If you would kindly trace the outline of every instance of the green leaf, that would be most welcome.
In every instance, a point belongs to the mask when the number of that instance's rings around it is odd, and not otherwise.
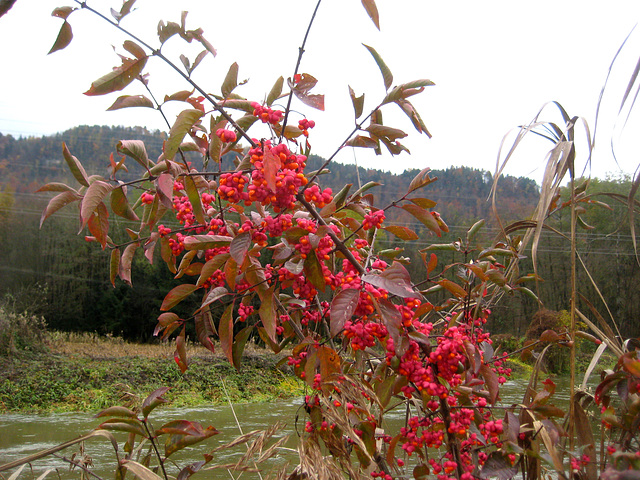
[[[279,98],[282,93],[284,83],[284,79],[281,75],[276,81],[268,95],[266,101],[267,106],[271,106],[275,100]]]
[[[73,37],[72,29],[70,24],[65,20],[63,23],[56,39],[48,54],[50,54],[56,51],[61,50],[67,47],[70,43]]]
[[[203,226],[206,222],[203,206],[202,204],[200,195],[197,187],[195,178],[191,176],[186,176],[184,179],[184,184],[187,195],[192,206],[194,216],[198,222]]]
[[[165,145],[164,157],[168,160],[173,160],[177,151],[185,136],[204,114],[202,111],[195,109],[188,109],[183,111],[179,114],[170,131],[169,138]]]
[[[438,203],[434,201],[426,198],[413,198],[408,200],[412,201],[411,202],[420,207],[425,209],[434,208],[437,204]]]
[[[91,96],[103,95],[124,89],[127,86],[140,75],[146,64],[147,57],[133,59],[122,57],[122,65],[95,81],[91,85],[90,89],[83,94]]]
[[[362,0],[362,4],[364,7],[367,13],[371,19],[378,30],[380,30],[379,18],[379,14],[374,0]]]
[[[190,284],[183,284],[175,287],[166,295],[161,306],[160,311],[168,311],[199,288],[201,288],[196,285]]]
[[[239,70],[238,64],[234,62],[230,67],[221,88],[223,98],[224,97],[228,97],[231,93],[237,86],[238,68]]]
[[[132,221],[139,221],[139,219],[131,207],[126,196],[126,186],[121,186],[113,189],[111,193],[110,200],[110,205],[112,210],[115,214]]]
[[[74,192],[70,191],[66,191],[57,195],[50,200],[47,206],[43,212],[40,221],[40,229],[42,226],[44,221],[51,215],[65,206],[75,201],[79,200],[83,197]]]
[[[68,165],[71,172],[76,180],[83,186],[88,187],[89,183],[87,175],[82,165],[76,157],[71,154],[66,144],[63,141],[63,156]]]
[[[385,87],[386,91],[390,88],[393,81],[393,76],[391,72],[378,53],[374,48],[363,44],[364,47],[370,52],[379,68],[382,74]]]
[[[82,222],[82,228],[84,228],[91,217],[103,200],[113,189],[112,185],[96,179],[88,188],[81,203],[81,207],[80,214]]]
[[[138,107],[155,108],[153,103],[150,99],[143,95],[124,95],[117,98],[115,102],[106,110],[109,111],[113,111],[118,110],[123,108]]]
[[[359,290],[350,288],[340,291],[333,299],[331,303],[330,316],[330,332],[333,337],[341,333],[347,320],[350,320],[357,307],[359,300]]]
[[[132,158],[146,169],[149,170],[149,158],[147,155],[147,151],[142,140],[120,140],[116,146],[118,153],[125,155]]]
[[[467,231],[467,239],[468,241],[472,241],[477,233],[485,224],[485,221],[486,220],[482,219],[478,221]]]
[[[317,257],[315,250],[311,250],[307,255],[307,257],[304,262],[304,271],[307,278],[316,289],[324,293],[326,286],[325,280],[324,278],[321,265]]]

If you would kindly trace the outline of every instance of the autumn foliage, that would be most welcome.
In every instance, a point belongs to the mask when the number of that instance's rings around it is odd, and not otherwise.
[[[56,193],[41,216],[43,221],[63,207],[77,204],[82,227],[88,229],[87,239],[110,253],[110,281],[136,285],[130,269],[135,255],[143,255],[150,261],[159,256],[176,277],[176,286],[165,294],[154,333],[164,340],[175,338],[175,362],[183,372],[190,368],[185,348],[187,324],[194,323],[197,339],[212,352],[216,340],[230,363],[239,369],[245,343],[256,335],[275,352],[289,351],[288,363],[309,388],[303,405],[307,415],[301,438],[301,456],[324,458],[326,463],[301,462],[288,478],[434,478],[441,480],[523,476],[534,479],[548,468],[561,475],[593,476],[595,444],[584,444],[581,452],[557,444],[570,430],[557,421],[565,413],[550,403],[555,385],[549,380],[539,386],[533,378],[522,404],[499,409],[500,387],[512,372],[504,363],[506,354],[494,351],[490,334],[483,330],[493,304],[506,294],[535,295],[524,285],[536,276],[520,274],[516,266],[521,256],[517,239],[508,235],[485,248],[474,243],[483,222],[478,220],[458,242],[428,246],[419,258],[404,259],[399,251],[380,252],[376,245],[377,235],[393,235],[407,242],[419,238],[415,230],[387,223],[386,211],[400,208],[422,223],[436,238],[449,228],[436,209],[438,203],[422,194],[435,179],[427,167],[409,183],[404,194],[389,205],[376,205],[374,183],[335,191],[321,186],[321,171],[306,170],[315,124],[311,110],[305,115],[290,107],[294,98],[309,108],[324,109],[324,96],[313,92],[317,79],[297,71],[288,79],[278,78],[262,102],[237,95],[237,64],[231,67],[218,95],[207,94],[213,87],[196,85],[189,76],[202,60],[216,51],[199,30],[187,30],[183,23],[159,22],[157,47],[127,39],[120,65],[92,84],[86,95],[101,95],[121,90],[138,80],[147,88],[146,61],[152,56],[164,59],[191,88],[166,95],[164,101],[182,101],[188,105],[168,127],[170,133],[159,158],[149,158],[142,141],[124,140],[117,144],[118,156],[108,159],[109,176],[90,175],[64,144],[61,151],[78,185],[48,184],[39,190]],[[342,146],[370,148],[397,156],[407,149],[398,141],[408,134],[383,123],[381,111],[389,106],[399,107],[419,134],[431,135],[409,99],[434,83],[419,79],[394,86],[391,71],[373,47],[365,47],[381,71],[386,94],[369,114],[363,112],[364,97],[351,92],[355,129]],[[610,410],[608,391],[620,384],[636,399],[640,375],[637,351],[623,354],[618,370],[599,390],[595,400]],[[203,51],[194,61],[183,60],[180,67],[162,54],[162,45],[173,37],[202,43]],[[637,430],[608,450],[614,468],[639,465],[628,452],[637,447]],[[163,105],[143,95],[122,95],[110,108],[150,107],[162,112]],[[69,17],[76,10],[66,6],[53,12],[65,22],[51,52],[64,48],[72,39]],[[217,432],[208,429],[189,433],[183,424],[156,433],[176,433],[184,443],[193,435],[193,444]],[[111,239],[109,227],[114,215],[133,222],[126,239]],[[147,171],[138,181],[121,182],[118,176],[132,160]],[[406,411],[406,424],[398,431],[387,431],[384,417],[394,410]],[[404,264],[421,261],[428,280],[414,284]],[[437,251],[457,251],[464,260],[452,265],[440,265]],[[125,422],[133,433],[148,436],[142,421],[127,412]],[[172,311],[186,299],[198,298],[198,307],[185,316]],[[134,3],[130,0],[107,21],[119,27]],[[575,399],[573,423],[585,429],[583,404]],[[376,3],[363,0],[366,12],[378,26]],[[206,457],[204,463],[184,469],[179,478],[188,478],[213,458]],[[237,168],[224,172],[220,158],[231,155]],[[202,166],[197,167],[185,157],[186,150],[202,156]],[[566,346],[571,338],[558,334],[549,342]],[[265,137],[255,139],[250,133],[254,126],[262,126]],[[77,9],[95,11],[83,1]],[[570,460],[566,474],[562,456]],[[615,457],[618,448],[627,456]]]

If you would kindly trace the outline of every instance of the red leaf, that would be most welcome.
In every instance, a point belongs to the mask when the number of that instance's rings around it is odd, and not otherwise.
[[[111,284],[115,287],[115,279],[117,275],[120,261],[120,248],[114,248],[110,255],[110,280]]]
[[[380,30],[379,18],[379,14],[374,0],[362,0],[362,4],[364,7],[367,13],[371,19],[378,30]]]
[[[131,207],[128,201],[126,194],[126,186],[120,186],[112,190],[110,198],[110,205],[112,210],[115,214],[132,221],[139,221],[139,219]]]
[[[182,300],[190,295],[199,288],[201,288],[196,285],[190,284],[183,284],[175,287],[166,295],[161,306],[160,310],[165,311],[169,310],[182,301]]]
[[[265,147],[264,152],[263,160],[264,172],[264,176],[267,183],[267,187],[273,192],[276,192],[276,177],[277,173],[281,166],[280,158],[274,155],[269,147]]]
[[[437,180],[438,177],[432,178],[428,175],[431,170],[429,167],[427,167],[417,174],[411,182],[408,191],[410,193],[431,183]]]
[[[231,303],[226,309],[220,319],[218,329],[219,336],[222,349],[226,357],[231,364],[235,366],[233,356],[233,313],[234,303]]]
[[[185,329],[184,325],[181,332],[176,338],[176,349],[174,353],[174,359],[179,367],[182,373],[185,373],[188,368],[188,361],[186,352],[185,337]]]
[[[495,372],[487,365],[482,365],[480,368],[480,374],[484,379],[488,389],[490,397],[489,399],[491,404],[495,405],[498,397],[499,389],[499,385],[498,378]]]
[[[243,263],[251,245],[251,240],[252,240],[250,232],[245,232],[235,237],[231,242],[229,248],[229,252],[231,256],[240,267]]]
[[[341,333],[347,320],[350,320],[358,304],[360,291],[357,289],[350,289],[341,290],[333,299],[331,303],[330,316],[330,332],[333,337]]]
[[[132,286],[131,275],[131,266],[133,257],[135,252],[139,245],[136,243],[132,243],[127,246],[124,251],[121,257],[118,271],[118,275],[122,280]]]
[[[89,183],[87,175],[82,165],[76,157],[71,154],[66,144],[64,141],[62,145],[63,149],[63,156],[69,167],[74,177],[82,186],[89,187]]]
[[[394,261],[391,267],[388,267],[385,271],[378,275],[374,274],[366,274],[362,276],[362,280],[375,286],[386,290],[395,295],[405,298],[421,298],[420,294],[414,291],[411,282],[409,273],[403,265]]]
[[[143,402],[142,409],[142,413],[145,419],[146,419],[151,412],[157,407],[162,404],[167,403],[167,400],[161,396],[171,389],[168,387],[161,387],[150,394]]]
[[[113,186],[105,182],[96,179],[88,188],[81,203],[81,210],[80,214],[82,221],[82,229],[84,227],[102,202],[105,196],[106,196],[113,190]]]
[[[387,227],[383,227],[383,229],[391,233],[397,237],[403,240],[407,241],[416,240],[420,237],[412,230],[406,227],[395,225],[391,225]]]
[[[434,217],[431,212],[423,208],[413,204],[408,204],[401,206],[404,210],[410,213],[417,219],[426,226],[438,236],[441,236],[441,230],[439,225],[437,221]]]
[[[210,338],[214,336],[215,332],[210,311],[206,310],[198,313],[194,316],[196,332],[196,336],[202,345],[213,353],[215,353],[213,342]]]
[[[263,292],[259,292],[261,304],[258,312],[264,328],[269,338],[275,343],[277,343],[276,332],[276,311],[274,297],[274,293],[275,285]]]
[[[289,78],[288,83],[294,94],[294,95],[306,105],[310,106],[319,110],[324,111],[324,95],[315,95],[308,92],[317,84],[317,80],[312,75],[304,73],[300,76],[300,80],[294,83]]]
[[[50,216],[58,210],[69,204],[82,198],[79,194],[71,191],[66,191],[57,195],[51,199],[42,214],[40,222],[40,229],[44,221]]]
[[[58,35],[53,45],[48,53],[50,54],[56,51],[63,49],[69,45],[73,37],[72,29],[70,24],[65,20],[62,25]]]
[[[186,249],[189,250],[205,250],[229,245],[233,239],[232,237],[216,235],[196,235],[185,237],[183,241]]]
[[[87,223],[90,232],[100,244],[104,250],[106,247],[109,225],[108,217],[109,215],[106,207],[104,203],[100,202],[94,213],[90,217]]]

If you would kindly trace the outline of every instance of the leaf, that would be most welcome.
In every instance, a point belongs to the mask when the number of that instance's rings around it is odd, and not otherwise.
[[[411,182],[408,191],[410,193],[418,189],[428,185],[433,182],[437,180],[437,177],[433,178],[429,176],[431,169],[427,167],[417,174]]]
[[[390,268],[389,266],[385,271],[378,275],[372,273],[366,274],[362,276],[362,281],[366,282],[377,287],[382,288],[395,295],[405,298],[421,298],[420,294],[414,291],[411,282],[410,275],[404,266],[395,260]]]
[[[198,309],[198,312],[200,312],[211,304],[227,295],[229,291],[225,287],[219,286],[211,289],[205,298],[202,304]],[[200,286],[202,285],[197,285]]]
[[[71,13],[77,9],[69,6],[65,6],[63,7],[56,7],[52,12],[52,16],[60,18],[66,20]]]
[[[487,479],[492,477],[496,477],[500,480],[510,480],[515,477],[518,471],[517,465],[512,465],[509,457],[506,452],[499,451],[495,451],[490,453],[480,472],[480,478],[484,478]]]
[[[201,344],[206,348],[213,353],[215,353],[213,342],[211,338],[215,333],[215,329],[213,325],[212,317],[210,311],[207,309],[194,315],[195,326],[196,330],[196,335]]]
[[[318,346],[316,354],[319,361],[321,379],[323,383],[322,389],[327,395],[332,387],[326,384],[342,373],[341,366],[341,359],[337,352],[328,346],[323,345],[319,347]]]
[[[322,267],[317,257],[315,250],[311,250],[307,255],[307,257],[304,261],[304,271],[308,281],[319,291],[324,292],[326,287],[325,279],[323,275]]]
[[[163,478],[158,475],[145,466],[132,460],[123,459],[121,462],[122,466],[126,468],[134,474],[137,479],[141,480],[163,480]]]
[[[104,197],[110,193],[113,189],[113,186],[105,182],[96,179],[88,188],[81,203],[80,210],[80,215],[82,222],[82,228],[84,228],[91,217],[103,201]]]
[[[183,28],[178,24],[174,22],[169,22],[166,24],[161,20],[158,25],[157,31],[160,42],[163,44],[171,37],[176,34],[183,32]]]
[[[75,189],[65,184],[57,182],[51,182],[37,189],[36,192],[48,192],[46,191],[55,192],[63,192],[67,191],[71,192],[78,193]]]
[[[330,314],[330,330],[331,336],[336,336],[341,333],[347,320],[350,320],[358,305],[360,293],[358,289],[348,288],[340,291],[333,299],[331,303]]]
[[[242,357],[245,347],[247,341],[254,328],[254,325],[249,325],[241,330],[235,335],[232,350],[233,360],[234,360],[233,364],[239,369],[241,365]]]
[[[191,176],[186,176],[184,179],[184,184],[186,192],[192,207],[193,213],[198,223],[202,225],[206,224],[206,220],[203,207],[198,189],[195,178]]]
[[[261,304],[258,312],[263,326],[269,338],[272,342],[277,343],[276,326],[276,306],[274,290],[275,292],[275,284],[268,289],[260,294]]]
[[[345,145],[346,146],[357,148],[378,148],[378,142],[367,136],[357,135],[346,142]]]
[[[168,311],[199,288],[201,288],[196,285],[190,284],[183,284],[175,287],[166,295],[160,308],[161,311]]]
[[[284,79],[281,75],[276,81],[273,86],[267,97],[266,101],[266,105],[271,106],[275,100],[279,98],[282,93],[284,83]]]
[[[109,416],[110,417],[116,417],[133,418],[137,419],[136,413],[129,409],[123,406],[112,406],[100,412],[93,417],[98,418]]]
[[[188,367],[188,362],[186,350],[186,342],[185,335],[186,328],[184,325],[180,333],[176,338],[176,349],[174,353],[174,360],[183,374],[187,371]]]
[[[273,192],[276,192],[276,179],[277,173],[281,166],[281,159],[272,152],[270,147],[265,147],[264,150],[263,162],[264,170],[264,176],[267,183],[267,187]]]
[[[107,420],[98,426],[98,428],[110,431],[126,432],[135,434],[145,438],[147,434],[141,421],[136,418],[114,418]]]
[[[69,167],[74,177],[82,186],[89,187],[89,183],[87,175],[82,165],[75,156],[72,156],[65,142],[64,141],[62,145],[63,149],[63,156]]]
[[[201,286],[218,270],[224,265],[229,257],[229,254],[220,254],[215,256],[206,262],[203,267],[200,273],[200,277],[199,277],[196,285]]]
[[[122,280],[132,286],[131,275],[131,266],[133,257],[135,252],[138,247],[138,243],[133,243],[128,245],[127,245],[120,259],[120,263],[118,271],[118,275]]]
[[[364,7],[367,13],[371,19],[378,30],[380,30],[379,18],[379,14],[374,0],[362,0],[362,4]]]
[[[234,302],[232,302],[225,310],[219,321],[218,332],[222,349],[226,357],[231,364],[235,366],[233,356],[233,314]]]
[[[369,132],[373,135],[382,139],[387,139],[392,142],[398,139],[407,137],[408,135],[402,130],[390,127],[376,123],[371,123],[365,130]]]
[[[126,40],[123,45],[124,48],[129,52],[134,55],[137,59],[141,59],[146,57],[146,53],[145,53],[144,49],[134,42],[130,40]]]
[[[186,250],[205,250],[229,245],[233,239],[232,237],[217,235],[196,235],[185,237],[183,241]]]
[[[230,67],[221,88],[223,98],[224,97],[228,97],[231,93],[237,86],[237,82],[238,70],[239,69],[238,65],[235,61]]]
[[[434,208],[437,204],[438,203],[434,201],[426,198],[411,198],[410,201],[416,205],[417,205],[422,208],[428,209],[430,208]]]
[[[361,116],[363,112],[364,102],[364,94],[358,97],[356,97],[355,93],[349,85],[349,92],[350,96],[353,106],[356,120]]]
[[[87,224],[90,232],[100,244],[103,250],[106,248],[109,226],[108,216],[109,216],[107,209],[104,203],[100,202],[94,213],[90,215]]]
[[[294,83],[288,78],[288,84],[295,96],[306,105],[319,110],[324,111],[324,95],[314,94],[309,93],[312,88],[317,84],[317,80],[310,74],[305,73],[300,75],[300,80]]]
[[[106,110],[109,111],[113,111],[125,108],[138,107],[155,108],[153,103],[150,99],[143,95],[124,95],[117,98],[115,102]]]
[[[122,65],[116,68],[112,71],[93,82],[89,90],[83,93],[88,96],[94,96],[107,94],[124,89],[127,86],[140,75],[146,64],[147,57],[133,59],[122,57]]]
[[[406,241],[417,240],[419,237],[414,231],[406,227],[394,225],[389,225],[391,226],[383,227],[384,230],[389,232],[401,239]]]
[[[494,406],[498,398],[499,388],[499,383],[498,378],[495,372],[487,365],[483,364],[480,368],[480,373],[484,380],[490,395],[489,401]]]
[[[411,214],[439,237],[440,237],[442,233],[439,224],[430,211],[416,205],[411,204],[407,204],[402,206],[403,209]]]
[[[543,342],[557,343],[558,341],[562,340],[562,338],[558,333],[553,330],[549,329],[546,330],[541,333],[539,340]]]
[[[243,232],[232,240],[229,247],[229,252],[231,256],[240,267],[243,264],[252,242],[252,237],[251,232]]]
[[[120,260],[120,248],[115,248],[111,251],[110,258],[110,271],[109,275],[111,284],[115,289],[115,281],[118,271]]]
[[[382,74],[385,87],[386,91],[390,88],[393,81],[393,76],[391,72],[378,53],[374,48],[363,44],[364,47],[370,52],[379,68]]]
[[[71,25],[65,20],[63,23],[56,39],[48,54],[50,54],[56,51],[61,50],[67,47],[70,43],[73,38],[73,35]]]
[[[113,189],[111,193],[110,200],[110,205],[112,210],[115,214],[132,221],[139,221],[139,219],[129,204],[125,191],[126,187],[125,186],[121,186]]]
[[[168,457],[174,453],[188,446],[193,445],[209,438],[219,433],[214,427],[210,426],[205,429],[197,422],[193,422],[185,420],[175,420],[164,425],[155,432],[159,435],[164,434],[170,434],[165,443],[165,456]]]
[[[164,152],[165,159],[169,160],[173,160],[185,136],[204,114],[202,111],[195,109],[188,109],[181,111],[170,130],[169,137],[165,145]]]
[[[83,197],[78,194],[71,191],[66,191],[57,195],[50,200],[46,207],[41,216],[40,223],[40,229],[42,226],[44,221],[50,216],[54,213],[72,202],[80,200]]]

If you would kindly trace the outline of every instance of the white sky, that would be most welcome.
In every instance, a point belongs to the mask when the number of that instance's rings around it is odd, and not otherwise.
[[[394,104],[383,111],[385,124],[405,130],[410,136],[402,141],[413,153],[392,157],[388,153],[377,157],[365,149],[344,149],[336,159],[352,163],[355,151],[359,165],[400,172],[407,168],[445,168],[452,165],[465,165],[494,171],[501,140],[513,127],[528,123],[545,103],[556,99],[571,114],[583,117],[593,131],[597,100],[613,55],[640,17],[640,1],[547,0],[531,1],[513,0],[479,1],[377,0],[382,28],[377,32],[358,0],[324,0],[310,35],[301,69],[320,80],[314,93],[325,93],[326,112],[315,111],[294,99],[293,107],[318,123],[310,138],[314,153],[327,157],[333,153],[353,127],[353,112],[346,85],[365,95],[365,111],[369,111],[385,94],[380,72],[362,43],[375,47],[394,74],[394,85],[426,77],[437,84],[411,99],[433,135],[433,140],[419,134]],[[70,16],[75,38],[68,49],[46,56],[63,21],[49,16],[54,7],[74,4],[71,0],[20,0],[0,21],[0,60],[4,68],[0,78],[0,133],[21,136],[49,134],[82,124],[139,125],[166,130],[157,112],[141,108],[104,112],[119,95],[144,93],[139,85],[102,97],[87,97],[81,93],[119,62],[110,45],[120,50],[125,37],[87,11],[77,11]],[[316,0],[181,0],[138,0],[135,11],[122,24],[155,46],[157,20],[179,21],[181,10],[188,10],[187,28],[203,27],[206,38],[218,49],[218,57],[208,57],[193,75],[212,93],[217,93],[231,63],[239,62],[240,78],[250,81],[235,92],[260,102],[278,77],[292,75],[298,50]],[[615,139],[617,157],[624,172],[633,173],[638,162],[638,123],[633,116],[623,130],[615,120],[621,98],[640,53],[640,31],[635,33],[619,62],[604,102],[592,172],[594,177],[620,171],[611,157],[610,138]],[[546,145],[536,140],[516,157],[506,172],[540,180]],[[151,76],[150,85],[157,97],[189,87],[156,59],[146,64]],[[88,4],[108,14],[109,7],[120,8],[118,1],[89,0]],[[168,43],[165,53],[180,53],[183,43],[175,38]],[[549,107],[543,118],[559,122],[559,116]],[[191,60],[202,49],[198,43],[189,49]],[[578,145],[579,159],[586,158],[584,142]],[[175,103],[169,117],[174,119],[180,105]]]

